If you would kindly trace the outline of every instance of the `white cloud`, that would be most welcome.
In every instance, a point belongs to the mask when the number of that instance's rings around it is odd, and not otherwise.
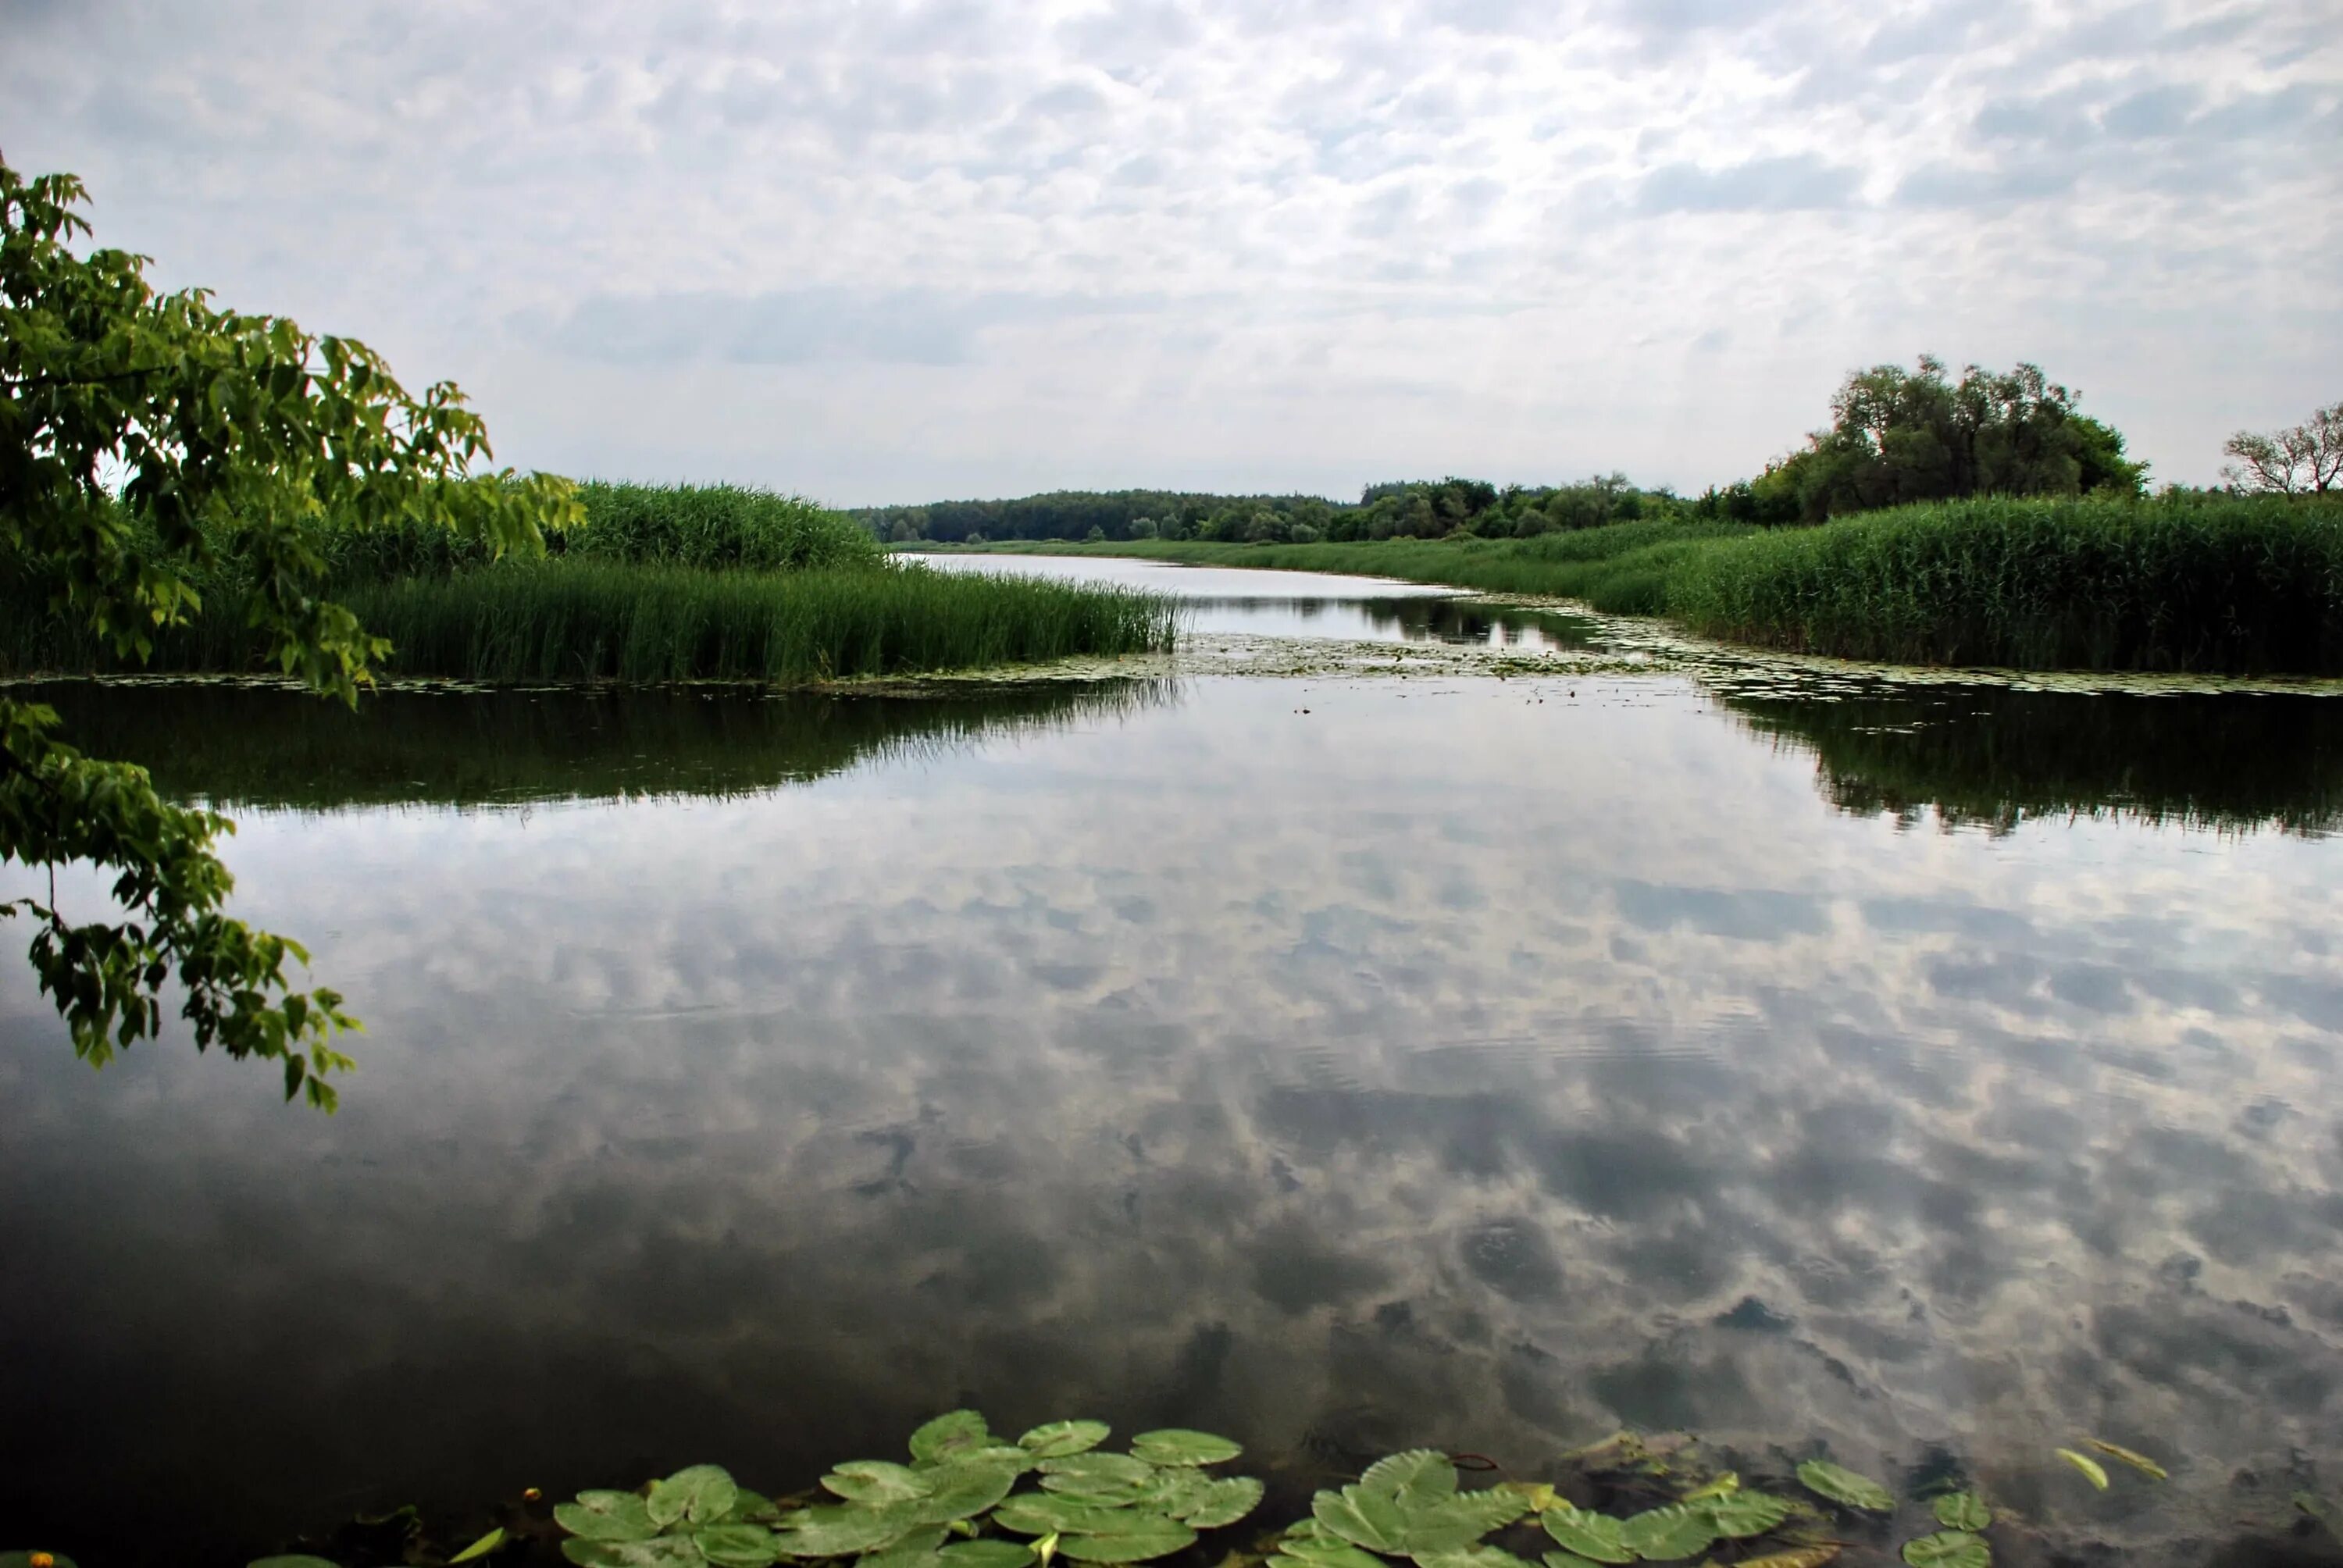
[[[2207,4],[1614,5],[849,4],[830,0],[746,15],[711,3],[320,7],[251,0],[191,13],[162,3],[18,4],[0,65],[0,146],[20,167],[75,167],[93,182],[102,239],[154,253],[162,276],[377,341],[412,381],[454,376],[479,398],[508,460],[582,472],[764,479],[850,502],[1090,482],[1330,489],[1405,470],[1539,479],[1609,467],[1687,487],[1735,476],[1795,441],[1846,367],[1930,349],[1955,360],[2035,358],[2082,387],[2168,477],[2208,478],[2227,430],[2288,418],[2329,397],[2343,319],[2304,302],[2343,297],[2335,222],[2343,59],[2313,0]]]

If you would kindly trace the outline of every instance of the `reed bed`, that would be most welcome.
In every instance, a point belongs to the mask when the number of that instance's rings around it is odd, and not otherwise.
[[[620,682],[750,681],[781,685],[1169,650],[1177,631],[1176,608],[1160,596],[1082,585],[954,576],[913,567],[769,572],[552,559],[347,588],[337,596],[371,632],[393,643],[385,673],[492,682]],[[16,675],[142,668],[156,672],[266,672],[265,651],[233,598],[215,598],[189,623],[165,631],[144,665],[120,661],[71,625],[48,617],[11,616],[0,634],[0,668]]]
[[[2343,674],[2343,501],[2197,493],[2152,500],[1994,499],[1909,506],[1803,528],[1646,520],[1521,539],[1452,538],[1286,546],[1182,542],[1137,543],[1073,550],[1240,566],[1353,573],[1503,592],[1572,597],[1608,613],[1665,615],[1704,636],[1858,659],[1914,664],[2229,673]]]

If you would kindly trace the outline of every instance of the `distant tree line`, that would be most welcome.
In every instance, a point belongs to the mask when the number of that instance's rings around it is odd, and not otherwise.
[[[1922,355],[1914,369],[1885,364],[1851,373],[1831,401],[1831,425],[1753,477],[1688,497],[1638,487],[1618,473],[1554,487],[1503,486],[1462,477],[1368,485],[1354,504],[1304,495],[1234,496],[1151,490],[1061,491],[1020,498],[863,508],[850,514],[887,541],[1202,539],[1232,542],[1301,543],[1456,537],[1518,538],[1641,519],[1693,519],[1790,525],[1908,503],[1985,497],[2138,497],[2145,493],[2147,464],[2128,458],[2121,433],[2079,410],[2077,395],[2029,363],[2003,373],[1968,365],[1955,379],[1943,361]],[[2225,446],[2227,489],[2320,492],[2343,482],[2343,404],[2294,428],[2261,436],[2241,431]]]

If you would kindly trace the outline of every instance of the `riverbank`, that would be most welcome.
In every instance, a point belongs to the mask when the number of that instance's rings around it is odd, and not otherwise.
[[[1993,500],[1897,508],[1805,528],[1715,523],[1638,522],[1516,539],[1449,538],[1296,545],[1144,541],[977,547],[1003,553],[1133,556],[1189,563],[1359,574],[1505,593],[1574,598],[1604,613],[1664,616],[1699,636],[1791,651],[1906,664],[2211,673],[2343,674],[2343,503],[2198,495],[2155,501]]]
[[[595,485],[582,487],[586,521],[548,538],[542,558],[492,560],[482,547],[440,528],[395,523],[364,529],[325,525],[317,530],[318,597],[350,610],[368,633],[387,641],[381,674],[494,683],[576,681],[639,684],[743,680],[790,686],[1169,651],[1178,626],[1172,604],[1153,595],[1070,583],[1014,582],[940,573],[888,561],[862,530],[799,498],[729,487]],[[270,674],[268,641],[249,622],[250,582],[225,543],[196,582],[202,603],[184,622],[157,629],[147,656],[125,655],[80,622],[52,613],[55,584],[0,562],[0,677],[104,673]]]

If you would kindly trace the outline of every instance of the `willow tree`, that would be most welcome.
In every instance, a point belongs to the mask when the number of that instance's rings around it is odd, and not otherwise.
[[[572,521],[577,505],[566,480],[494,470],[484,425],[450,383],[410,397],[380,357],[353,339],[310,336],[290,319],[218,309],[205,291],[159,292],[145,276],[149,258],[111,249],[75,250],[88,233],[85,188],[70,174],[25,178],[0,160],[0,572],[55,615],[85,626],[123,658],[145,658],[156,633],[202,608],[202,584],[232,579],[277,668],[320,694],[353,704],[389,648],[327,595],[322,531],[425,519],[506,550],[542,550],[544,529]],[[166,1000],[175,1001],[197,1048],[281,1061],[286,1092],[330,1111],[336,1097],[326,1075],[351,1065],[332,1042],[356,1024],[332,989],[295,990],[287,971],[308,958],[294,940],[254,929],[224,912],[233,882],[216,844],[234,826],[220,816],[163,799],[142,768],[85,757],[66,742],[54,709],[0,691],[0,863],[37,890],[0,903],[0,917],[31,921],[30,962],[81,1057],[96,1065],[163,1030]],[[55,870],[78,863],[110,878],[111,918],[75,923],[57,905]]]

